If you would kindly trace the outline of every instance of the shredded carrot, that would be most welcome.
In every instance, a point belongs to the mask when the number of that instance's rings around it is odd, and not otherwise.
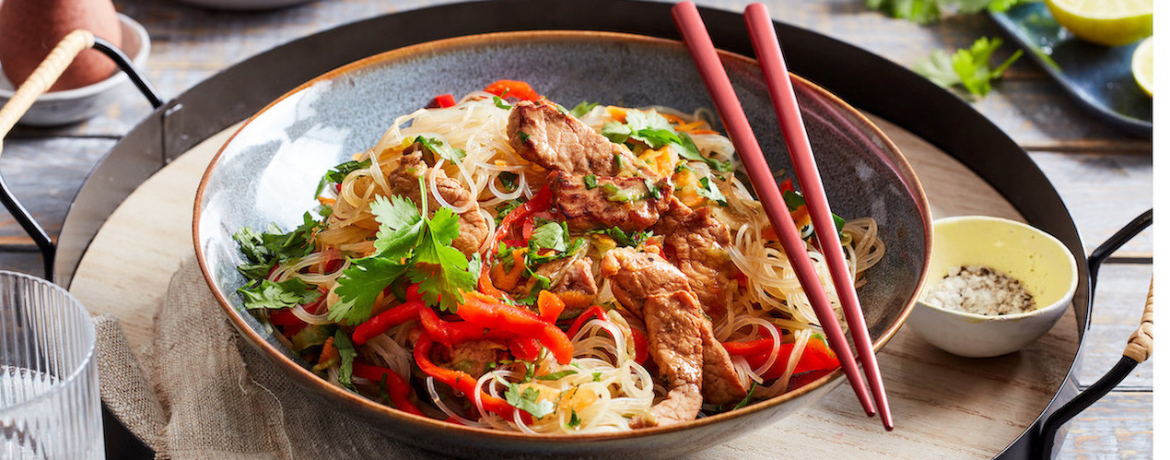
[[[707,129],[696,129],[692,131],[691,130],[691,134],[699,135],[714,134],[718,134],[718,132],[716,131],[711,130]]]
[[[501,263],[492,267],[492,278],[494,283],[497,288],[507,291],[512,290],[519,283],[520,279],[524,272],[526,267],[523,261],[523,255],[527,252],[527,248],[519,248],[512,251],[512,255],[514,263],[510,272],[504,272],[504,265]]]
[[[323,205],[329,206],[333,205],[336,201],[336,199],[332,198],[322,197],[318,197],[318,201]]]
[[[698,128],[704,125],[705,121],[701,120],[697,120],[692,122],[678,125],[675,128],[676,131],[685,132],[689,132]]]
[[[586,308],[593,304],[593,296],[592,296],[583,292],[569,290],[562,292],[556,294],[564,303],[566,308],[574,308],[572,309]]]
[[[320,356],[319,362],[322,363],[329,362],[333,360],[339,359],[339,353],[333,343],[334,339],[333,337],[328,337],[324,343]]]
[[[626,110],[623,108],[612,106],[607,106],[606,108],[607,112],[614,120],[622,123],[626,123]]]
[[[681,118],[676,115],[671,114],[667,113],[659,113],[659,115],[666,119],[669,122],[675,124],[679,124],[683,122]]]

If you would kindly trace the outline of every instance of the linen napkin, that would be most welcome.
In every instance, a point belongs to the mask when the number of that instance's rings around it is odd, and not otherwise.
[[[164,301],[155,315],[153,341],[142,350],[132,350],[117,318],[107,315],[95,318],[101,395],[111,412],[162,459],[260,459],[375,458],[396,459],[441,458],[436,454],[398,443],[359,420],[350,418],[301,390],[240,337],[218,306],[193,259],[186,259],[173,277]]]

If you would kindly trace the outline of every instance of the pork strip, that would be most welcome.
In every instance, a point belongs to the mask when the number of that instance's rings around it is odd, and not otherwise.
[[[471,202],[471,207],[459,215],[459,236],[453,241],[452,246],[469,256],[477,252],[488,235],[488,224],[472,194],[456,180],[449,178],[442,169],[434,170],[436,187],[440,196],[454,207],[461,207]],[[404,196],[412,200],[421,209],[419,178],[425,177],[430,167],[423,160],[422,146],[416,143],[407,149],[395,170],[388,174],[387,180],[391,190],[395,195]],[[440,206],[439,202],[428,192],[428,210],[437,210]]]
[[[635,158],[629,150],[611,141],[587,126],[572,115],[562,112],[550,104],[522,101],[514,106],[510,114],[507,129],[510,144],[520,156],[549,170],[556,170],[578,175],[596,174],[606,176],[615,176],[624,171],[636,171]]]
[[[686,277],[679,269],[655,254],[641,253],[625,248],[610,250],[602,261],[601,273],[610,280],[615,298],[645,322],[651,355],[671,386],[667,398],[652,408],[651,415],[661,424],[663,420],[675,424],[677,409],[692,407],[677,399],[690,394],[687,370],[674,367],[678,363],[685,366],[697,359],[701,364],[700,385],[701,398],[715,404],[737,401],[746,396],[746,391],[734,370],[730,357],[715,338],[710,321],[704,316],[698,300],[690,290]],[[647,418],[641,426],[646,426],[655,420]],[[661,410],[655,409],[666,401],[670,403]],[[684,329],[686,334],[686,340],[679,339]],[[682,420],[692,420],[698,409],[689,417]]]
[[[554,170],[549,176],[549,186],[554,195],[557,209],[567,222],[571,230],[581,231],[599,228],[617,227],[627,232],[642,231],[654,225],[658,220],[660,214],[668,209],[673,188],[667,180],[661,179],[656,181],[632,177],[607,177],[595,176],[591,179],[597,183],[587,185],[584,177]]]
[[[664,235],[664,255],[686,275],[691,289],[696,295],[708,315],[717,318],[723,315],[727,308],[726,290],[731,278],[738,274],[738,269],[731,260],[727,248],[731,242],[729,229],[724,223],[711,216],[712,208],[704,207],[692,212],[680,221],[673,232]]]

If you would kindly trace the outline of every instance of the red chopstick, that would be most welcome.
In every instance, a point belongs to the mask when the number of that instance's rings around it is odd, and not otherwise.
[[[814,230],[822,248],[839,298],[881,419],[886,430],[893,430],[892,418],[879,369],[855,287],[854,279],[847,267],[845,257],[804,124],[773,24],[765,5],[757,3],[748,6],[745,12],[745,21],[758,59],[760,63],[792,162],[812,219]]]
[[[850,348],[811,260],[808,256],[805,243],[801,238],[744,112],[696,8],[692,2],[684,1],[672,8],[673,17],[686,45],[726,127],[738,154],[745,165],[750,180],[772,224],[804,290],[823,328],[830,346],[838,356],[845,374],[867,415],[873,416],[875,410]]]

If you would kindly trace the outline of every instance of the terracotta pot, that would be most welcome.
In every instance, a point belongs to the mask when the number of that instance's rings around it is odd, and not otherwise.
[[[64,36],[76,29],[85,29],[119,47],[122,43],[122,32],[111,0],[4,0],[0,7],[0,60],[5,76],[15,85],[21,84]],[[113,62],[96,50],[86,50],[79,55],[50,90],[55,91],[77,88],[98,82],[111,76],[116,69]]]

